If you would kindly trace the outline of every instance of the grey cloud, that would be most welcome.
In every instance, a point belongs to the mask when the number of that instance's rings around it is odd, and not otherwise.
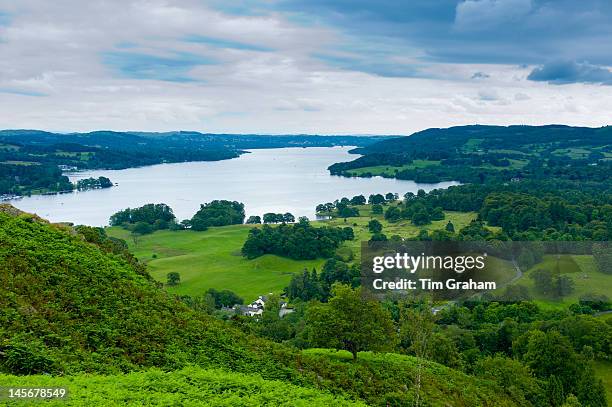
[[[597,84],[612,85],[612,71],[605,67],[591,64],[585,62],[581,63],[573,61],[559,61],[546,64],[536,68],[528,75],[528,80],[546,82],[559,85],[575,83],[592,83]]]

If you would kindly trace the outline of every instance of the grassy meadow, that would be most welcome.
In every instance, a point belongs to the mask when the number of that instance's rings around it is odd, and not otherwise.
[[[543,261],[539,264],[526,271],[522,278],[516,283],[527,287],[535,302],[544,307],[551,308],[563,308],[573,303],[577,303],[582,296],[589,293],[609,295],[612,289],[612,275],[602,273],[598,271],[592,255],[569,255],[558,258],[555,256],[545,256]],[[574,283],[574,291],[570,294],[560,299],[550,298],[536,292],[534,288],[534,283],[530,276],[536,269],[548,269],[554,272],[557,268],[557,264],[559,264],[559,269],[563,271],[562,274],[571,278]]]
[[[174,271],[180,273],[181,283],[173,287],[167,287],[170,292],[195,296],[204,294],[208,288],[230,289],[242,297],[246,301],[254,300],[259,295],[282,291],[288,284],[293,273],[312,267],[320,268],[324,260],[298,261],[268,254],[250,261],[242,257],[240,251],[251,225],[235,225],[233,226],[217,227],[201,232],[187,230],[179,231],[158,231],[152,234],[139,237],[135,242],[126,230],[116,227],[107,229],[108,235],[125,239],[136,257],[147,263],[150,274],[159,281],[165,282],[167,273]]]
[[[209,288],[222,289],[230,289],[248,301],[254,300],[260,295],[282,291],[288,284],[293,274],[307,268],[320,268],[325,259],[299,261],[268,254],[250,261],[242,257],[240,251],[252,225],[232,225],[234,226],[214,227],[202,232],[186,230],[180,231],[157,231],[149,235],[138,236],[135,240],[128,231],[118,227],[107,228],[107,235],[123,239],[127,242],[131,252],[142,261],[146,263],[152,276],[159,281],[165,282],[168,272],[178,272],[182,280],[179,285],[167,288],[170,292],[195,296],[204,294]],[[371,235],[367,228],[367,223],[373,218],[378,219],[384,226],[383,232],[388,236],[397,235],[404,237],[412,237],[417,235],[421,229],[431,230],[443,228],[450,219],[457,230],[467,225],[476,217],[476,213],[446,212],[446,219],[421,227],[416,227],[406,220],[395,223],[386,222],[382,215],[372,215],[368,204],[359,207],[361,217],[352,218],[313,222],[313,225],[350,226],[355,230],[355,240],[344,243],[338,250],[338,254],[346,260],[359,258],[360,242],[369,240]]]
[[[125,239],[131,252],[148,266],[148,270],[155,279],[165,283],[168,272],[178,272],[182,281],[176,286],[167,286],[169,292],[194,296],[202,295],[210,288],[232,290],[248,302],[260,295],[281,292],[288,284],[292,275],[306,268],[320,270],[324,259],[298,261],[270,254],[251,260],[244,258],[240,251],[249,231],[255,225],[235,225],[214,228],[201,232],[187,230],[177,231],[164,230],[135,238],[127,231],[118,227],[107,228],[107,233],[111,236]],[[534,301],[545,308],[562,308],[576,302],[586,293],[609,294],[612,284],[612,277],[597,271],[592,256],[577,255],[560,257],[545,256],[544,261],[526,271],[516,283],[527,287]],[[445,212],[445,219],[420,227],[415,226],[408,220],[391,223],[385,221],[383,215],[372,215],[370,205],[358,206],[361,216],[347,219],[338,218],[311,223],[317,226],[351,226],[354,230],[356,239],[343,243],[336,253],[346,262],[359,261],[361,242],[369,240],[371,236],[366,224],[372,219],[378,219],[383,225],[383,232],[389,237],[396,235],[406,238],[415,236],[423,229],[428,230],[443,229],[450,220],[458,231],[477,217],[475,212]],[[537,268],[548,268],[553,270],[558,266],[574,281],[575,289],[571,294],[560,299],[549,298],[536,292],[531,275]],[[511,262],[493,258],[488,261],[495,261],[496,281],[504,285],[515,276],[515,269]]]

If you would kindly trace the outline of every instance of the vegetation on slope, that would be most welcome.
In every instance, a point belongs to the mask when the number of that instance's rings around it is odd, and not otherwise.
[[[179,370],[190,364],[239,372],[259,374],[266,379],[280,380],[308,387],[317,387],[338,394],[347,394],[375,405],[384,405],[390,400],[397,404],[409,404],[413,396],[414,365],[400,361],[393,369],[388,369],[388,363],[364,360],[354,364],[337,361],[330,358],[303,354],[291,347],[275,344],[240,332],[228,324],[192,310],[160,289],[125,256],[87,242],[84,236],[64,227],[50,225],[30,215],[19,213],[10,207],[4,207],[0,215],[0,372],[22,375],[46,373],[70,375],[82,372],[113,374],[155,367],[165,370]],[[494,382],[476,379],[432,363],[424,374],[427,378],[424,388],[425,399],[433,405],[446,402],[469,405],[515,405]],[[444,398],[435,398],[444,391]],[[444,377],[438,380],[441,370]]]
[[[175,371],[167,372],[155,369],[142,372],[112,375],[82,374],[71,376],[45,376],[39,375],[18,377],[0,374],[0,387],[42,387],[47,388],[60,387],[68,389],[68,397],[64,400],[58,400],[44,404],[51,406],[118,406],[133,405],[162,406],[176,405],[187,406],[209,405],[235,407],[243,406],[247,407],[264,405],[317,407],[336,406],[366,406],[362,402],[354,401],[318,390],[301,387],[276,380],[266,380],[257,375],[233,373],[220,370],[208,370],[192,366]],[[20,400],[6,405],[23,405]]]

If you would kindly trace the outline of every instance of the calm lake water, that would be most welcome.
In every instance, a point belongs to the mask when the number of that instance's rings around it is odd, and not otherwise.
[[[254,150],[235,159],[212,162],[198,162],[166,164],[120,170],[100,170],[81,172],[70,175],[71,181],[91,177],[106,176],[119,185],[108,189],[53,195],[27,197],[10,203],[27,212],[35,213],[53,222],[70,222],[95,226],[107,226],[110,215],[124,208],[141,206],[147,203],[165,203],[171,206],[179,220],[190,218],[199,208],[200,204],[216,199],[236,200],[244,203],[247,215],[261,215],[266,212],[290,212],[297,216],[307,216],[314,220],[315,205],[344,197],[392,192],[402,195],[409,191],[416,193],[419,189],[430,190],[458,184],[454,182],[445,182],[437,184],[418,184],[414,182],[377,177],[371,178],[348,178],[328,175],[327,167],[333,163],[352,160],[358,157],[347,153],[350,147],[328,148],[289,148]]]

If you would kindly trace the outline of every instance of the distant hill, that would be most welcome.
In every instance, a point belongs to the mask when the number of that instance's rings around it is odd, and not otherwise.
[[[516,179],[544,177],[549,179],[564,178],[579,180],[604,180],[612,170],[612,127],[591,128],[556,125],[542,126],[491,126],[475,125],[454,127],[444,129],[432,128],[407,136],[385,140],[352,150],[362,156],[353,161],[334,164],[328,168],[332,174],[350,176],[381,176],[430,183],[454,180],[469,183],[506,182]],[[568,164],[572,167],[568,173]]]
[[[315,388],[344,397],[360,399],[371,405],[409,405],[413,395],[412,385],[416,369],[415,358],[390,354],[365,357],[355,363],[324,355],[309,354],[244,333],[229,324],[191,309],[158,287],[139,264],[124,252],[120,243],[106,238],[98,229],[90,228],[79,231],[60,225],[53,225],[33,215],[25,214],[8,205],[0,205],[0,373],[16,375],[49,374],[53,376],[64,375],[67,379],[37,376],[30,379],[0,375],[0,384],[79,385],[78,398],[88,391],[93,400],[100,400],[108,389],[99,387],[100,376],[71,376],[84,372],[108,375],[154,368],[172,371],[195,365],[205,368],[259,375],[266,380],[277,380],[307,388]],[[429,405],[512,406],[518,404],[500,386],[489,380],[478,379],[432,362],[423,362],[423,401]],[[275,401],[274,385],[254,378],[228,375],[224,380],[232,388],[238,388],[242,379]],[[194,372],[194,380],[203,380],[209,387],[207,391],[211,400],[228,392],[222,381],[213,382],[208,371]],[[157,389],[160,373],[127,377],[141,395],[149,382]],[[193,393],[193,381],[186,382],[181,372],[168,376],[177,392]],[[325,400],[327,396],[304,390],[301,397]],[[287,386],[287,392],[300,393],[295,386]],[[123,382],[120,377],[112,376],[107,380]],[[252,397],[245,390],[240,397]]]
[[[445,128],[432,128],[415,133],[409,136],[395,138],[381,141],[354,150],[361,154],[386,153],[396,153],[455,152],[462,149],[467,152],[509,149],[530,153],[534,151],[532,147],[536,145],[552,147],[556,146],[573,147],[587,146],[592,147],[612,147],[612,127],[608,126],[599,128],[575,127],[562,125],[528,126],[521,125],[505,126],[470,125]],[[471,139],[472,143],[468,144]]]

